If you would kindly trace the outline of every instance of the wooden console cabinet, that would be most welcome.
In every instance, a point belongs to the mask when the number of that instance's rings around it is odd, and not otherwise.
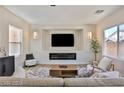
[[[78,74],[76,67],[67,66],[67,68],[61,68],[58,66],[59,67],[52,68],[50,71],[50,75],[54,77],[59,77],[68,78],[77,76],[77,72]]]

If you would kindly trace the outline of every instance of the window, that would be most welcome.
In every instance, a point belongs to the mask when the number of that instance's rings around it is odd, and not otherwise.
[[[119,58],[124,59],[124,55],[123,57],[124,53],[124,24],[116,26],[115,26],[111,28],[105,30],[104,33],[104,49],[103,54],[111,57]]]
[[[105,34],[104,47],[104,55],[109,55],[113,57],[116,57],[117,55],[117,26],[113,27],[109,29],[105,30]]]
[[[119,48],[118,56],[123,59],[124,59],[124,24],[122,25],[120,25],[119,28],[119,47],[118,50]]]
[[[14,26],[10,25],[9,26],[9,55],[12,56],[12,55],[16,56],[16,57],[20,55],[21,51],[22,35],[22,29],[20,29]]]

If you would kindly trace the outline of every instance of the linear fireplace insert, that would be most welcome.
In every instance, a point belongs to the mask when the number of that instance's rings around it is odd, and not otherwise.
[[[76,53],[49,53],[49,59],[52,60],[76,60]]]

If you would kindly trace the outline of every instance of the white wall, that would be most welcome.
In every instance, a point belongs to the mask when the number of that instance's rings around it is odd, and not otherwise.
[[[0,47],[5,47],[8,52],[8,41],[9,39],[8,34],[9,36],[8,25],[10,24],[18,27],[23,29],[24,33],[23,34],[23,46],[21,52],[21,56],[17,58],[16,59],[16,65],[23,65],[25,58],[25,54],[30,52],[33,53],[36,58],[39,62],[41,64],[81,64],[86,63],[91,60],[93,59],[92,52],[90,50],[89,44],[89,40],[87,36],[88,31],[92,31],[95,32],[96,28],[95,29],[95,25],[83,25],[79,27],[77,26],[66,26],[66,28],[70,28],[75,29],[79,28],[83,29],[83,32],[79,33],[78,33],[76,32],[77,35],[80,34],[81,37],[79,38],[80,37],[75,38],[80,41],[76,44],[76,45],[74,49],[73,48],[69,49],[66,48],[62,49],[55,49],[51,48],[47,49],[44,49],[44,43],[48,42],[47,41],[43,43],[44,39],[43,29],[49,29],[49,27],[49,26],[42,27],[44,26],[36,26],[32,25],[32,31],[30,31],[31,29],[30,30],[31,25],[29,23],[18,17],[6,9],[2,6],[0,6]],[[59,52],[77,53],[77,60],[59,60],[53,61],[55,60],[49,60],[49,54],[50,52],[54,52],[61,53]],[[34,28],[39,30],[39,39],[37,40],[33,40],[32,35],[33,30]],[[66,29],[65,28],[65,26],[56,26],[56,28]],[[50,27],[50,28],[54,28],[54,26]]]
[[[103,33],[104,29],[117,25],[124,23],[124,8],[121,8],[120,10],[113,13],[102,20],[98,23],[97,24],[96,28],[97,30],[97,34],[96,32],[97,37],[100,42],[101,46],[104,46],[102,45],[103,43]],[[102,53],[101,52],[100,59],[102,57]]]
[[[93,59],[92,53],[89,46],[89,40],[87,36],[88,31],[93,31],[94,33],[95,29],[95,25],[83,25],[81,28],[84,30],[82,31],[81,32],[81,33],[78,33],[75,31],[66,31],[67,34],[67,32],[72,33],[77,33],[76,38],[77,38],[77,41],[74,42],[78,42],[74,48],[54,48],[50,47],[50,39],[48,39],[49,34],[52,33],[62,33],[65,31],[60,31],[56,32],[55,30],[50,30],[50,32],[46,30],[47,32],[44,31],[44,29],[48,29],[41,26],[38,26],[34,25],[33,27],[32,25],[32,30],[31,34],[32,34],[34,29],[40,30],[39,31],[39,36],[38,40],[33,40],[33,35],[31,38],[31,47],[30,52],[34,54],[35,58],[37,59],[40,64],[84,64]],[[49,53],[77,53],[77,60],[49,60]],[[62,25],[59,29],[65,29]],[[82,36],[79,39],[79,34]],[[69,28],[71,27],[66,27]],[[71,29],[73,28],[72,26]]]
[[[5,47],[8,52],[8,47],[9,33],[9,24],[16,26],[22,29],[23,29],[23,46],[21,52],[21,57],[20,55],[17,59],[16,57],[16,65],[21,65],[22,67],[25,58],[25,54],[29,52],[29,42],[30,38],[29,40],[30,35],[29,34],[30,30],[30,26],[29,23],[28,23],[22,19],[16,16],[12,13],[6,9],[2,6],[0,6],[0,47]]]

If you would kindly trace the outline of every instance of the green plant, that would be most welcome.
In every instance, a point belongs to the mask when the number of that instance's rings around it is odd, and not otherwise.
[[[99,40],[93,39],[91,41],[91,48],[94,54],[95,58],[96,59],[93,61],[97,61],[97,53],[98,53],[100,49],[100,45],[98,41]]]

